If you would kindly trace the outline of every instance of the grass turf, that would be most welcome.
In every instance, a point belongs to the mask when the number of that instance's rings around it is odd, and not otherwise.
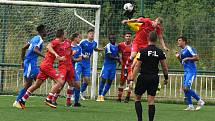
[[[60,98],[58,101],[58,105],[57,109],[52,109],[43,103],[44,99],[43,97],[30,97],[26,105],[27,108],[23,110],[21,109],[12,108],[12,104],[15,98],[14,96],[0,96],[0,121],[137,121],[136,116],[134,108],[134,102],[129,102],[128,104],[122,103],[117,102],[113,100],[108,100],[102,103],[90,100],[86,101],[81,101],[81,104],[85,107],[75,108],[67,108],[64,106],[65,102],[65,98]],[[187,106],[179,104],[168,104],[156,103],[156,108],[155,121],[215,121],[215,116],[214,114],[215,106],[205,106],[199,111],[193,111],[191,112],[182,110]],[[148,121],[147,114],[147,106],[146,102],[142,102],[143,110],[143,120]]]

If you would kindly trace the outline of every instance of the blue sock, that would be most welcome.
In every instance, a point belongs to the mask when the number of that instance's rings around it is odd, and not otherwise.
[[[74,88],[74,102],[77,103],[79,102],[80,94],[80,89],[78,89]]]
[[[111,86],[110,84],[106,84],[104,90],[102,94],[102,96],[105,96],[106,94],[109,90]]]
[[[197,100],[198,102],[200,99],[199,95],[197,95],[197,93],[191,89],[192,90],[189,90],[191,96]]]
[[[192,103],[192,98],[189,91],[185,91],[185,96],[187,97],[187,101],[190,106]]]
[[[20,90],[18,95],[16,99],[16,101],[18,101],[23,97],[27,90],[24,88]]]
[[[85,91],[88,85],[88,84],[84,82],[83,84],[82,82],[81,89],[82,90],[80,90],[82,94],[84,91]]]
[[[101,80],[99,86],[99,96],[102,95],[103,89],[104,91],[105,82]]]

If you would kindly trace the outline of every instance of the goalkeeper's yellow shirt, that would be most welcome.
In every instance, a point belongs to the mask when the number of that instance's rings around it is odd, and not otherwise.
[[[127,24],[130,28],[131,30],[135,32],[139,30],[139,27],[144,23],[136,22],[128,22]]]

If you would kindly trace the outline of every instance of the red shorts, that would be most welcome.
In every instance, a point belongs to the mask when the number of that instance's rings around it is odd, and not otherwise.
[[[139,52],[141,48],[142,49],[145,48],[149,45],[145,44],[141,44],[136,42],[134,42],[133,41],[132,46],[131,52]]]
[[[125,82],[127,79],[127,77],[132,75],[132,70],[130,66],[128,69],[128,76],[125,76],[124,72],[125,70],[125,65],[122,65],[121,73],[121,77],[120,81]]]
[[[46,80],[49,76],[51,79],[58,80],[56,79],[60,78],[60,76],[61,74],[51,66],[43,65],[40,66],[40,71],[37,77],[37,79]]]
[[[63,77],[62,79],[68,82],[69,81],[73,81],[74,79],[74,70],[73,69],[69,69],[69,70],[65,68],[58,68],[58,69],[60,73]]]

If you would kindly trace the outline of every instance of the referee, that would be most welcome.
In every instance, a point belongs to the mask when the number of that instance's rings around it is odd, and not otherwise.
[[[165,61],[166,57],[164,52],[160,49],[155,46],[156,40],[157,42],[157,36],[155,31],[149,33],[148,44],[149,44],[148,47],[140,51],[140,56],[136,59],[138,60],[134,68],[132,77],[131,78],[133,81],[134,79],[139,71],[140,71],[140,74],[137,79],[135,90],[135,108],[138,120],[138,121],[142,121],[142,111],[141,98],[142,94],[146,92],[147,91],[148,111],[148,115],[149,121],[153,121],[155,112],[155,107],[154,100],[158,86],[159,82],[159,78],[158,74],[159,70],[158,66],[160,61],[162,68],[165,80],[164,81],[165,86],[167,83],[168,78],[168,74],[167,65]]]

